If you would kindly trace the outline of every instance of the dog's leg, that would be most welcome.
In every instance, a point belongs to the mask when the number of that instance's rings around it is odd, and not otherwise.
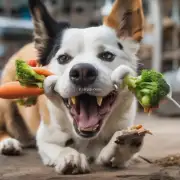
[[[70,147],[66,146],[67,142],[71,139],[67,133],[61,131],[59,127],[51,127],[51,125],[46,125],[42,122],[38,131],[37,136],[37,142],[38,150],[44,164],[45,165],[50,166],[54,166],[56,171],[57,172],[61,174],[73,174],[88,173],[89,171],[89,167],[87,159],[85,155],[80,153],[74,149]]]
[[[135,154],[140,150],[144,137],[145,136],[138,136],[136,137],[136,132],[132,135],[131,132],[121,131],[117,131],[113,136],[108,145],[103,148],[98,158],[97,159],[97,163],[103,165],[117,165],[122,167],[127,165],[127,163],[131,158]],[[135,75],[135,72],[129,67],[125,65],[121,65],[115,69],[111,75],[111,78],[114,83],[119,87],[122,83],[124,77],[129,74],[134,75]],[[122,135],[125,139],[125,143],[123,144],[119,144],[115,143],[117,138],[118,137],[122,137]],[[133,137],[133,136],[137,138],[133,138],[131,139],[128,137]],[[134,119],[134,117],[130,118],[130,117],[127,118]],[[126,134],[126,136],[123,135]],[[128,138],[128,142],[127,140]]]
[[[40,127],[37,133],[37,144],[39,152],[40,155],[44,164],[50,166],[55,166],[55,169],[58,173],[63,174],[71,174],[88,173],[89,171],[89,167],[87,159],[85,155],[80,153],[76,150],[70,147],[66,146],[67,142],[72,139],[71,138],[70,134],[62,130],[62,127],[59,126],[58,123],[53,124],[53,123],[56,118],[55,114],[57,114],[51,109],[49,109],[51,122],[47,124],[42,120]],[[44,87],[46,96],[49,98],[52,104],[51,107],[55,105],[55,106],[60,107],[60,103],[61,101],[59,95],[56,94],[53,90],[54,85],[56,82],[57,78],[56,76],[52,76],[47,78],[44,83]],[[60,119],[56,120],[56,122],[60,121],[62,119],[59,117]]]
[[[0,154],[7,155],[17,155],[21,154],[22,149],[21,146],[20,142],[14,138],[10,134],[14,135],[17,134],[13,128],[10,128],[13,121],[13,115],[12,111],[11,102],[3,99],[0,99]],[[11,132],[8,131],[10,130]]]
[[[21,151],[22,151],[21,146],[18,140],[14,139],[6,132],[1,131],[0,134],[0,153],[4,155],[20,155]]]
[[[102,165],[122,168],[127,167],[134,155],[136,155],[140,150],[142,146],[144,137],[146,133],[146,131],[139,133],[138,130],[124,130],[122,131],[117,131],[113,136],[109,143],[103,148],[97,160],[97,164]]]

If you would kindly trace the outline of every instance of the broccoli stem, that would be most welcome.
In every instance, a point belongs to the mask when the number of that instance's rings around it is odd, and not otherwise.
[[[139,91],[142,93],[145,94],[150,94],[152,92],[148,89],[143,89]]]
[[[140,104],[144,107],[150,107],[151,105],[151,99],[149,95],[150,95],[151,91],[148,89],[136,89],[137,87],[137,83],[140,82],[141,78],[141,76],[137,77],[133,77],[133,76],[128,75],[124,78],[124,82],[128,87],[128,89],[134,93]],[[147,83],[147,85],[150,85],[150,83]]]
[[[132,88],[135,89],[136,87],[137,78],[130,75],[128,75],[124,78],[124,82],[131,90]]]
[[[136,77],[130,76],[132,75],[128,75],[124,78],[124,82],[123,84],[127,86],[130,91],[134,94],[141,105],[145,108],[151,109],[152,108],[156,106],[158,106],[162,99],[166,97],[170,90],[170,88],[166,81],[163,78],[162,74],[157,72],[153,70],[143,70],[140,76]]]
[[[147,95],[146,95],[142,97],[141,102],[141,103],[143,107],[147,107],[151,106],[151,100],[149,96]]]

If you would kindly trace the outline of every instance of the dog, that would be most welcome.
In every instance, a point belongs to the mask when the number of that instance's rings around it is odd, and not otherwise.
[[[27,45],[9,59],[3,70],[1,84],[16,80],[15,60],[20,58],[26,61],[33,59],[38,59],[40,64],[55,74],[46,78],[44,84],[45,94],[38,97],[37,105],[30,107],[24,107],[19,105],[13,100],[0,99],[0,153],[6,155],[17,155],[21,154],[23,148],[36,145],[40,156],[44,165],[53,166],[58,173],[63,174],[73,174],[86,173],[90,172],[90,164],[95,163],[99,165],[107,166],[127,167],[129,163],[140,150],[143,144],[144,136],[136,136],[137,132],[126,130],[133,125],[136,115],[136,100],[133,94],[129,92],[127,88],[121,88],[124,76],[128,74],[136,75],[138,57],[136,56],[143,34],[143,17],[142,4],[141,0],[133,0],[129,1],[121,0],[116,0],[109,16],[105,17],[103,25],[81,29],[77,28],[71,28],[68,22],[57,22],[51,17],[43,4],[40,0],[29,0],[29,4],[34,24],[34,42]],[[130,20],[135,17],[140,19],[136,22]],[[131,5],[132,11],[128,11]]]

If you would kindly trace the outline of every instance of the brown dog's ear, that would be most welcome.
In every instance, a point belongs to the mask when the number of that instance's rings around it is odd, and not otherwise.
[[[110,15],[104,18],[104,25],[105,25],[114,29],[115,29],[119,38],[125,38],[129,37],[136,41],[140,42],[142,40],[144,33],[144,14],[143,9],[142,0],[116,0],[114,4],[111,12]]]

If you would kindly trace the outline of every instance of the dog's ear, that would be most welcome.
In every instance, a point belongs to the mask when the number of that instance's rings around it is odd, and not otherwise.
[[[116,30],[118,38],[130,38],[136,41],[136,42],[140,42],[142,40],[144,32],[144,14],[143,9],[142,0],[116,0],[112,8],[110,15],[104,18],[104,24]]]
[[[39,60],[42,65],[46,65],[48,62],[47,63],[47,58],[51,52],[53,48],[53,43],[55,39],[64,29],[69,27],[69,23],[65,22],[58,23],[50,16],[46,8],[42,2],[40,1],[42,0],[28,0],[29,2],[29,6],[33,21],[34,27],[34,36],[35,48],[37,49],[39,57]]]

